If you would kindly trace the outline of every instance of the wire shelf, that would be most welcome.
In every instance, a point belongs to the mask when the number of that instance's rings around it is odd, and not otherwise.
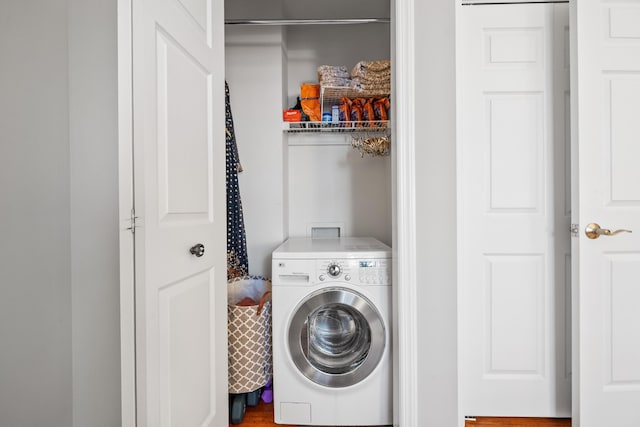
[[[283,130],[288,133],[319,133],[323,132],[336,133],[379,133],[390,134],[389,121],[384,119],[384,121],[334,122],[283,122]],[[350,87],[343,87],[321,86],[320,100],[321,106],[321,117],[325,112],[332,112],[332,105],[338,105],[341,99],[345,97],[350,99],[365,98],[372,98],[389,97],[388,93],[363,92]]]
[[[390,133],[389,121],[378,121],[366,122],[283,122],[283,130],[288,133],[320,133],[324,132],[335,133]]]

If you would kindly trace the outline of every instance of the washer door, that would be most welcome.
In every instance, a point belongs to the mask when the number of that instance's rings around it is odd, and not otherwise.
[[[296,309],[289,326],[288,339],[292,360],[303,375],[315,383],[330,387],[346,387],[360,382],[372,372],[381,360],[385,346],[385,328],[383,320],[374,305],[366,298],[357,292],[343,288],[325,288],[307,297]]]

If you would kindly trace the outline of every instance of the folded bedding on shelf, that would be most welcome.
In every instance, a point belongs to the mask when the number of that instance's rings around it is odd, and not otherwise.
[[[390,75],[391,69],[391,65],[390,60],[380,60],[378,61],[361,61],[357,63],[354,67],[351,72],[351,77],[363,77],[374,74],[379,74]]]
[[[388,95],[391,91],[391,64],[389,60],[381,60],[379,61],[359,61],[354,67],[351,72],[351,87],[366,94],[373,94]]]
[[[321,86],[345,87],[349,87],[350,83],[350,75],[348,70],[346,66],[341,66],[323,65],[317,68],[318,80]]]
[[[390,81],[386,82],[377,82],[379,83],[365,82],[361,81],[358,77],[351,80],[351,86],[353,89],[363,93],[363,95],[389,95],[391,92],[391,85]]]
[[[331,76],[347,78],[349,77],[349,72],[346,66],[341,66],[323,65],[318,67],[317,71],[319,76]]]
[[[327,78],[319,80],[321,86],[326,87],[349,87],[351,82],[351,79],[346,78]]]

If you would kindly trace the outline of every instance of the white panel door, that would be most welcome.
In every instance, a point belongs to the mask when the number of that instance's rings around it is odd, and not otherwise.
[[[578,404],[574,410],[575,424],[584,427],[640,427],[640,300],[640,0],[579,0],[573,4],[577,43],[573,68],[576,85],[576,129],[579,183],[578,201],[580,230],[578,240],[579,278],[575,286],[576,327],[574,331],[576,364],[574,395]],[[603,229],[628,229],[634,232],[588,239],[584,231],[588,223],[598,223]]]
[[[135,205],[138,226],[135,237],[137,425],[153,427],[227,426],[228,413],[227,394],[226,228],[225,187],[223,7],[222,0],[133,0],[133,118]]]
[[[567,341],[570,243],[569,232],[570,205],[567,201],[569,73],[568,40],[568,6],[544,4],[468,6],[461,8],[459,39],[459,166],[459,329],[461,410],[468,416],[517,416],[554,417],[571,415],[570,368]]]

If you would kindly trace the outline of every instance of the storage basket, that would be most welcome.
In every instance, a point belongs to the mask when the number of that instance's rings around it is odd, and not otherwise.
[[[229,280],[228,286],[228,393],[248,393],[263,387],[272,378],[271,305],[271,279],[259,276],[246,276]],[[241,306],[235,305],[246,297],[261,302],[257,305]]]

